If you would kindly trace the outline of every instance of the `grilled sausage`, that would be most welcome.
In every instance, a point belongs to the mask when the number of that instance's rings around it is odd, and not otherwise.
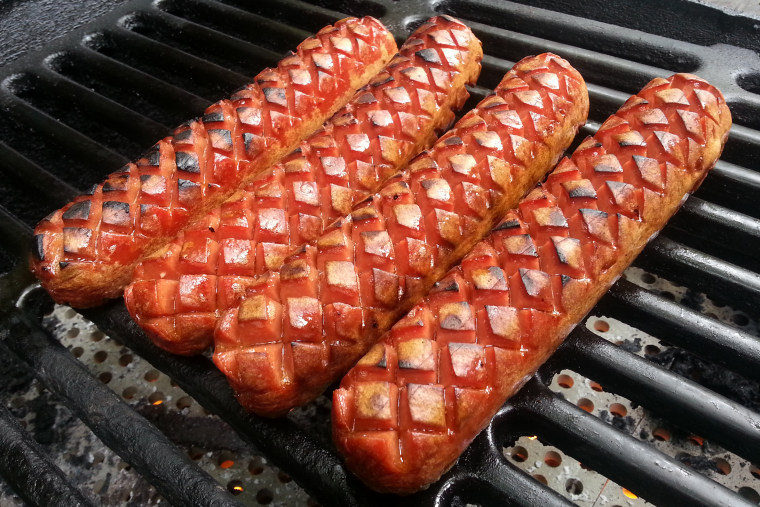
[[[347,18],[325,28],[299,45],[296,52],[280,61],[276,68],[264,70],[251,83],[233,95],[210,106],[202,117],[177,127],[173,135],[160,141],[138,160],[109,175],[106,181],[42,220],[36,228],[31,256],[31,269],[55,300],[79,307],[94,306],[119,295],[129,281],[136,263],[171,240],[177,232],[233,194],[239,186],[270,166],[295,148],[302,139],[315,130],[386,64],[397,50],[393,36],[375,18]]]
[[[333,396],[333,436],[350,469],[372,488],[386,492],[411,493],[436,480],[492,418],[496,411],[543,363],[677,209],[686,194],[695,188],[718,159],[732,121],[721,92],[696,76],[680,74],[667,79],[655,79],[611,116],[593,137],[583,142],[570,159],[564,159],[543,184],[519,203],[460,263],[348,373]]]
[[[162,252],[138,265],[131,283],[125,291],[126,307],[156,344],[171,352],[183,354],[200,353],[213,343],[213,331],[221,312],[239,304],[243,294],[256,275],[279,268],[283,259],[299,245],[316,240],[326,225],[350,212],[353,205],[378,190],[383,182],[436,140],[436,132],[445,129],[454,119],[452,108],[460,108],[468,96],[465,85],[474,83],[479,73],[482,51],[480,43],[465,25],[447,16],[432,18],[416,30],[385,69],[363,89],[321,130],[302,143],[297,151],[257,178],[245,189],[213,211],[203,220],[183,232]]]
[[[356,207],[351,215],[328,228],[315,244],[290,255],[279,272],[270,272],[250,288],[249,298],[224,315],[216,331],[214,361],[227,376],[244,407],[261,415],[276,416],[315,397],[350,368],[387,329],[425,294],[429,287],[465,254],[527,190],[533,186],[557,160],[587,116],[588,99],[583,79],[568,63],[553,54],[523,59],[505,76],[495,93],[466,115],[430,151],[418,157],[378,193]]]

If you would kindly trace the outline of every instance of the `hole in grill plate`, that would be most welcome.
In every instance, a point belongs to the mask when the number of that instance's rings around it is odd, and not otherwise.
[[[750,501],[755,503],[760,504],[760,493],[754,489],[747,486],[739,488],[738,492],[741,496]]]
[[[513,460],[519,462],[523,462],[527,460],[529,456],[527,450],[521,446],[517,446],[512,449],[511,456]]]

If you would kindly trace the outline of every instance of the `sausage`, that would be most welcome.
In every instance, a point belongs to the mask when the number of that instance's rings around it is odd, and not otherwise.
[[[678,74],[668,79],[655,79],[610,117],[593,138],[586,139],[569,159],[564,159],[540,186],[523,199],[441,282],[370,350],[344,378],[333,396],[333,438],[350,469],[374,490],[407,494],[427,486],[445,472],[509,397],[529,379],[677,209],[688,191],[693,191],[719,157],[732,120],[721,92],[694,75]]]
[[[508,73],[493,94],[466,115],[426,153],[421,154],[379,192],[357,205],[352,214],[329,227],[313,246],[307,246],[288,257],[280,271],[264,274],[250,290],[247,299],[224,315],[216,329],[214,361],[227,376],[243,407],[265,416],[276,416],[319,395],[328,385],[345,373],[392,324],[412,307],[440,277],[483,237],[506,211],[553,166],[585,120],[588,109],[588,98],[582,77],[568,63],[555,55],[546,54],[522,60]]]
[[[447,16],[438,16],[418,28],[386,67],[319,131],[301,143],[300,148],[257,178],[234,197],[215,209],[204,219],[182,233],[163,251],[139,264],[125,293],[125,301],[132,316],[157,345],[171,352],[182,354],[198,354],[213,343],[213,331],[221,312],[238,305],[248,285],[268,269],[278,269],[285,256],[301,244],[315,241],[326,225],[350,212],[353,205],[379,189],[384,180],[393,175],[413,157],[436,140],[436,131],[445,130],[454,120],[453,108],[461,108],[468,95],[465,85],[474,83],[479,73],[482,54],[480,42],[465,25]]]
[[[397,50],[392,34],[373,17],[347,18],[325,28],[299,45],[296,51],[280,61],[276,68],[264,70],[247,86],[207,108],[202,117],[183,124],[134,162],[109,175],[106,180],[41,221],[34,232],[30,263],[33,272],[56,301],[78,307],[91,307],[118,296],[129,281],[136,263],[171,240],[179,231],[233,194],[237,188],[293,150],[304,137],[314,131],[387,63]]]

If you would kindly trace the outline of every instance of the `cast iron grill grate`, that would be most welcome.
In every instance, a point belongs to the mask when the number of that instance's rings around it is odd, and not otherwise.
[[[145,477],[170,503],[234,505],[237,501],[144,418],[135,412],[39,326],[49,302],[39,290],[26,290],[31,282],[23,266],[32,226],[43,216],[145,149],[171,128],[239,86],[309,34],[346,15],[375,15],[401,40],[430,14],[449,13],[466,21],[483,41],[486,52],[482,75],[471,101],[480,100],[514,62],[526,55],[550,50],[568,59],[585,75],[591,97],[590,133],[632,93],[654,77],[679,71],[696,72],[723,89],[736,120],[721,163],[635,264],[756,317],[760,302],[760,208],[753,198],[760,189],[760,177],[755,169],[760,158],[760,61],[753,19],[729,16],[686,1],[674,2],[653,22],[659,2],[641,2],[633,14],[625,1],[612,0],[595,10],[579,10],[593,19],[570,16],[579,3],[564,1],[545,11],[541,1],[499,2],[472,0],[395,2],[391,0],[350,2],[341,0],[260,2],[200,0],[135,0],[0,70],[0,104],[6,120],[0,124],[0,196],[1,271],[0,302],[5,313],[0,328],[0,354],[17,355],[33,368],[37,377],[106,443]],[[509,504],[564,505],[568,501],[523,473],[505,459],[501,447],[525,434],[536,435],[655,504],[739,505],[747,500],[555,395],[547,388],[557,370],[570,369],[755,463],[760,463],[760,413],[616,346],[580,326],[552,360],[500,413],[448,474],[430,489],[403,501],[411,505]],[[209,411],[214,412],[325,505],[382,504],[390,499],[370,492],[348,474],[325,439],[325,426],[295,416],[272,422],[243,413],[224,380],[206,358],[178,358],[155,349],[130,320],[121,302],[115,302],[84,315],[170,377]],[[594,310],[631,325],[755,382],[760,380],[760,339],[739,326],[732,326],[622,279]],[[0,460],[0,473],[29,503],[84,504],[88,502],[7,412],[0,412],[4,453]],[[677,14],[678,30],[666,19]]]

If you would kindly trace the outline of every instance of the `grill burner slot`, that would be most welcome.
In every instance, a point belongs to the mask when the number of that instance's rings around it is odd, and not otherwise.
[[[636,265],[756,316],[760,301],[760,210],[756,202],[760,179],[755,169],[760,156],[759,57],[760,41],[749,18],[735,18],[684,0],[665,5],[649,0],[636,6],[617,0],[585,2],[581,11],[573,0],[489,3],[485,0],[417,1],[412,2],[324,0],[317,5],[300,0],[252,3],[241,0],[135,0],[0,70],[0,106],[7,118],[0,126],[0,235],[0,270],[9,272],[0,279],[0,354],[18,355],[103,441],[131,463],[169,502],[213,502],[235,506],[234,483],[218,485],[150,422],[136,412],[39,326],[44,296],[32,290],[18,310],[12,306],[30,281],[24,267],[33,225],[48,212],[142,152],[175,125],[201,112],[209,103],[227,95],[312,32],[347,15],[375,15],[391,27],[399,40],[436,10],[465,19],[485,42],[483,74],[468,105],[481,99],[517,58],[551,49],[574,63],[589,81],[592,109],[586,135],[653,76],[684,70],[698,73],[724,90],[737,120],[720,164],[662,234],[650,244]],[[619,347],[579,326],[559,352],[501,412],[440,483],[399,503],[411,505],[507,504],[568,505],[568,499],[538,483],[503,457],[502,445],[528,434],[540,437],[650,501],[671,504],[741,504],[741,497],[553,394],[547,387],[557,371],[569,368],[663,416],[677,426],[714,441],[754,463],[760,463],[760,414]],[[152,345],[129,318],[121,302],[83,313],[106,333],[167,374],[205,408],[216,414],[326,505],[385,504],[389,499],[368,491],[343,468],[329,441],[328,420],[312,421],[307,408],[275,422],[243,413],[224,379],[207,358],[183,358],[165,354]],[[614,317],[756,382],[760,365],[760,340],[745,330],[725,323],[622,279],[593,312]],[[1,435],[20,452],[0,456],[0,473],[31,502],[48,503],[51,497],[87,502],[0,406]],[[40,462],[35,484],[12,472],[13,458]],[[581,486],[573,482],[565,487],[577,492]],[[711,46],[726,42],[744,47]]]

